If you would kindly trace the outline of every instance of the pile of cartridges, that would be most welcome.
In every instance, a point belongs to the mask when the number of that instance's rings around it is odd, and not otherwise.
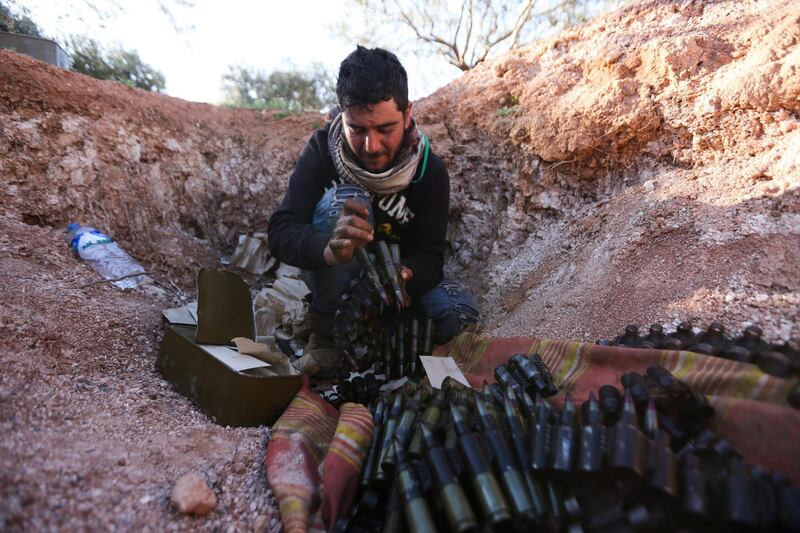
[[[346,358],[338,371],[338,379],[337,394],[341,403],[348,401],[367,404],[376,398],[380,387],[389,381],[407,378],[417,381],[423,377],[424,372],[419,355],[431,355],[431,341],[434,327],[432,319],[425,319],[421,329],[419,319],[412,318],[408,320],[396,320],[369,332],[366,339],[366,355],[358,359],[362,364],[367,363],[369,367],[360,369],[365,371],[360,375],[352,375],[351,364]]]
[[[597,344],[643,348],[653,348],[675,350],[685,350],[757,365],[764,373],[781,378],[794,377],[800,374],[800,344],[796,341],[789,341],[779,345],[766,342],[762,337],[762,330],[756,326],[747,326],[739,336],[730,337],[723,326],[717,322],[710,323],[705,331],[695,332],[691,322],[681,322],[674,332],[666,334],[661,324],[651,324],[647,335],[640,336],[638,324],[627,325],[623,334],[610,341],[600,339]],[[800,409],[800,388],[795,387],[788,397],[789,404]]]
[[[357,258],[361,265],[363,276],[351,283],[350,289],[341,296],[338,308],[335,313],[333,334],[336,348],[341,354],[337,377],[339,382],[335,403],[343,401],[353,401],[366,404],[375,398],[380,387],[387,382],[405,377],[418,380],[425,375],[418,355],[429,355],[431,351],[431,342],[434,332],[434,325],[431,319],[415,316],[403,307],[402,282],[400,276],[400,247],[396,244],[388,245],[383,241],[376,241],[375,246],[376,255],[369,254],[362,248],[357,251]]]
[[[374,334],[378,324],[378,320],[387,308],[392,307],[401,310],[403,306],[402,283],[400,276],[400,249],[398,244],[387,245],[386,241],[378,241],[374,244],[378,255],[368,254],[364,248],[356,249],[356,257],[362,269],[362,277],[352,282],[349,290],[340,297],[338,308],[334,315],[334,326],[333,333],[337,348],[345,357],[348,363],[357,368],[370,367],[371,361],[362,361],[367,353],[366,348]]]
[[[375,532],[488,531],[632,531],[679,529],[687,531],[774,529],[795,530],[800,527],[800,494],[784,476],[746,465],[731,445],[708,428],[714,412],[704,398],[660,366],[650,367],[644,375],[628,373],[621,377],[625,394],[611,384],[602,387],[578,408],[567,393],[560,411],[546,398],[556,391],[546,367],[537,356],[516,355],[497,370],[498,384],[485,384],[480,392],[446,378],[440,390],[410,383],[372,406],[375,430],[359,481],[359,491],[349,514],[335,525],[335,531]]]

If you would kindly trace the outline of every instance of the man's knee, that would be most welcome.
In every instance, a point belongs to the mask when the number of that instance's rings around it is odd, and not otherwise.
[[[448,341],[468,327],[478,322],[480,314],[477,304],[472,296],[461,283],[450,280],[444,280],[436,287],[421,297],[421,301],[429,317],[433,319],[436,325],[434,340],[435,344],[442,344]]]
[[[360,266],[354,261],[349,263],[321,269],[314,271],[304,271],[303,276],[312,294],[312,310],[319,314],[332,316],[338,307],[341,295],[349,291],[351,282],[360,276]]]

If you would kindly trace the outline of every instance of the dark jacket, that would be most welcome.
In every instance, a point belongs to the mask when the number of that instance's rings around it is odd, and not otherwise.
[[[443,278],[444,253],[449,203],[449,178],[444,161],[430,152],[424,174],[420,177],[421,163],[411,184],[399,193],[373,198],[376,238],[400,243],[403,264],[415,273],[407,286],[412,297],[423,294],[437,285]],[[314,210],[325,190],[340,181],[328,150],[328,126],[316,131],[305,146],[290,178],[287,191],[280,206],[270,217],[268,228],[268,240],[271,253],[282,262],[308,270],[326,268],[322,253],[332,235],[312,228]]]

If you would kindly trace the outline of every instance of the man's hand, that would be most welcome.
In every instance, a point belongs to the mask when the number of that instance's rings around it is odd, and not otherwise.
[[[374,234],[372,225],[368,223],[369,215],[369,208],[365,203],[352,199],[346,199],[344,205],[344,209],[334,228],[333,235],[324,251],[324,260],[327,265],[332,266],[346,263],[352,260],[355,250],[373,240]]]
[[[404,266],[401,266],[400,276],[401,280],[401,288],[403,296],[403,308],[408,307],[411,303],[411,298],[406,288],[407,282],[412,278],[414,274],[412,270]]]

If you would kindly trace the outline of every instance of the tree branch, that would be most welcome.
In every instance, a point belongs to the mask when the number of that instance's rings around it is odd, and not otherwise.
[[[516,22],[512,32],[512,48],[518,45],[519,38],[522,29],[529,19],[537,0],[528,0],[522,12]]]

